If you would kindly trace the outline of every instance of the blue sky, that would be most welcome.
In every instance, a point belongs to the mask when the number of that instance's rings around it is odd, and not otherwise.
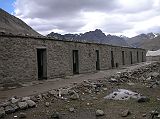
[[[10,13],[13,13],[14,12],[14,8],[13,4],[15,0],[0,0],[0,8],[1,8]]]

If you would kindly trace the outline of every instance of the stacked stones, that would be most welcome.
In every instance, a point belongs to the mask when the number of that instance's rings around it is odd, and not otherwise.
[[[19,110],[24,110],[28,108],[32,108],[36,106],[36,104],[32,99],[31,101],[30,97],[17,98],[18,97],[13,97],[7,101],[0,104],[0,118],[5,116],[7,114],[13,113]]]

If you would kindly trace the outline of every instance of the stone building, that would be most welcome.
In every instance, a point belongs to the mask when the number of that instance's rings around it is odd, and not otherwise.
[[[160,48],[159,50],[153,51],[147,51],[146,58],[147,61],[160,61]]]
[[[49,38],[42,37],[24,36],[8,34],[1,34],[0,37],[0,83],[4,82],[19,81],[29,81],[45,79],[52,79],[56,77],[60,77],[68,75],[91,72],[95,72],[98,70],[104,70],[122,66],[123,65],[129,65],[145,61],[146,51],[143,49],[125,47],[106,45],[108,44],[86,43],[82,42],[64,41],[57,40]]]

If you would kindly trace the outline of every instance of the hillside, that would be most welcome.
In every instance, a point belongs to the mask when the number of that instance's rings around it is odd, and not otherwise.
[[[0,32],[5,32],[15,34],[21,34],[36,35],[41,35],[38,33],[25,23],[21,20],[12,15],[11,15],[2,9],[0,7]]]
[[[148,33],[146,34],[141,34],[134,37],[125,39],[130,46],[134,47],[138,47],[143,48],[147,50],[156,50],[160,49],[160,34],[156,33],[157,34],[153,33]]]
[[[160,48],[160,35],[152,39],[145,41],[147,42],[142,42],[140,46],[145,49],[150,50],[159,50]]]
[[[65,40],[71,40],[75,41],[74,40],[91,42],[101,43],[105,43],[113,45],[122,46],[129,46],[126,42],[124,38],[112,35],[107,35],[107,36],[99,29],[94,30],[96,31],[90,31],[83,34],[82,33],[80,34],[65,34],[63,35],[56,33],[53,32],[47,35],[48,37],[52,37]]]

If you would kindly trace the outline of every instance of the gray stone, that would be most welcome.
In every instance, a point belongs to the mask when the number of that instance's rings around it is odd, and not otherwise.
[[[51,116],[51,119],[59,119],[60,118],[60,114],[58,112],[54,112]]]
[[[18,105],[20,109],[27,109],[28,108],[28,104],[25,102],[18,102]]]
[[[22,97],[22,101],[30,100],[30,97]]]
[[[103,116],[104,115],[104,111],[103,110],[99,110],[99,108],[96,112],[96,116]]]
[[[151,115],[154,116],[158,116],[159,114],[159,112],[155,110],[151,112]]]
[[[6,106],[5,109],[5,113],[8,114],[15,112],[15,109],[11,106]]]
[[[37,97],[38,100],[42,100],[42,95],[40,93]]]
[[[140,96],[142,97],[139,97],[137,101],[140,103],[145,102],[149,102],[151,100],[149,98],[145,96]]]
[[[142,114],[142,117],[146,117],[148,115],[146,114]]]
[[[160,119],[160,114],[157,114],[159,115],[155,118]]]
[[[19,118],[26,118],[27,116],[27,114],[23,112],[22,111],[19,115]]]
[[[11,104],[10,102],[2,102],[0,105],[0,107],[5,107]]]
[[[69,89],[59,89],[59,97],[61,97],[65,96],[69,94]]]
[[[49,98],[49,95],[47,93],[43,93],[45,94],[42,94],[42,98],[47,99]]]
[[[70,113],[71,112],[75,112],[75,108],[74,107],[70,107],[72,108],[69,108]]]
[[[20,108],[15,104],[11,104],[11,105],[15,110],[16,111]]]
[[[70,99],[75,100],[79,99],[79,97],[78,93],[74,93],[74,94],[70,96]]]
[[[57,91],[53,90],[51,90],[48,92],[50,95],[57,96],[58,92],[57,94]]]
[[[3,107],[1,107],[0,110],[0,118],[4,117],[5,115],[5,111]]]
[[[31,96],[30,99],[31,100],[35,102],[38,102],[37,98],[35,96]]]
[[[29,107],[35,107],[36,105],[36,103],[34,101],[30,100],[26,100],[26,104],[27,103]]]
[[[11,103],[16,103],[21,99],[18,99],[12,98],[11,101]]]
[[[126,117],[132,113],[127,109],[128,110],[124,110],[121,114],[122,117]]]
[[[46,107],[49,107],[50,105],[49,101],[48,103],[47,101],[45,104]]]

